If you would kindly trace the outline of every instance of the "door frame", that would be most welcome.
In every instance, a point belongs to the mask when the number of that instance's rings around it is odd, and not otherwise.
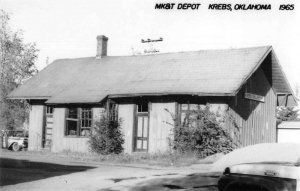
[[[133,133],[133,138],[132,151],[135,152],[148,152],[149,150],[149,136],[150,118],[150,102],[148,102],[148,112],[144,112],[138,113],[138,105],[141,105],[139,104],[135,104],[134,107],[134,114]],[[147,128],[147,149],[138,149],[136,148],[137,140],[138,118],[140,116],[144,116],[148,117]],[[143,145],[143,142],[142,143]]]

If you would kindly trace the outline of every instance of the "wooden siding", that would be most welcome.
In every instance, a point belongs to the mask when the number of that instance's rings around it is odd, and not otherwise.
[[[64,108],[55,108],[53,114],[53,118],[54,118],[53,122],[52,137],[52,144],[51,151],[55,152],[59,152],[64,150],[63,140],[64,136],[65,124],[65,113],[66,109]]]
[[[267,79],[262,69],[260,67],[251,77],[247,82],[241,89],[237,95],[229,101],[229,114],[234,118],[236,125],[233,125],[233,121],[227,121],[227,124],[233,136],[236,143],[240,146],[244,146],[251,145],[259,143],[272,142],[276,142],[276,120],[275,116],[276,104],[276,96]],[[245,98],[245,92],[256,94],[264,97],[264,102],[257,101]]]
[[[134,116],[134,104],[120,104],[118,107],[118,115],[121,120],[122,120],[121,127],[124,134],[125,142],[123,146],[124,148],[124,152],[127,153],[132,153],[133,149],[133,134]]]
[[[171,130],[173,127],[174,122],[169,112],[170,112],[174,114],[175,114],[175,102],[171,103],[151,103],[150,106],[149,110],[150,114],[148,115],[150,116],[149,123],[149,146],[148,150],[150,153],[159,152],[166,152],[169,148],[169,146],[168,137],[172,138],[171,135]],[[167,113],[166,109],[169,111]]]
[[[68,151],[79,152],[87,152],[89,151],[89,147],[88,142],[89,138],[85,137],[77,137],[65,136],[65,122],[66,108],[55,108],[54,111],[53,129],[52,142],[52,149],[50,149],[54,152]],[[93,121],[94,121],[100,118],[102,110],[104,109],[98,108],[93,108]]]
[[[29,137],[28,150],[32,151],[35,150],[40,150],[42,147],[42,141],[44,120],[44,106],[42,105],[31,105],[31,108],[29,116]]]

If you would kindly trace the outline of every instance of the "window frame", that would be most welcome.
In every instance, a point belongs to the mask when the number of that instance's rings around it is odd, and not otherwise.
[[[65,134],[64,132],[65,137],[80,137],[84,138],[89,137],[89,136],[91,133],[93,122],[93,108],[91,107],[68,107],[67,109],[66,107],[65,126]],[[75,135],[70,135],[68,129],[68,121],[75,121],[76,123],[76,131]],[[70,117],[69,114],[70,109],[76,109],[77,113],[75,118]],[[86,135],[82,135],[82,130],[89,130],[89,133]],[[82,124],[84,123],[88,123],[89,126],[85,126],[85,128]],[[86,116],[83,116],[83,113],[88,113],[84,115]],[[86,111],[83,110],[88,110]],[[84,121],[86,122],[83,122]]]
[[[107,118],[109,122],[114,122],[118,121],[118,104],[117,104],[111,100],[110,99],[107,103],[106,108],[107,114]]]
[[[147,114],[149,111],[149,103],[138,103],[140,104],[136,104],[137,109],[136,110],[138,114],[142,114],[143,113]],[[139,110],[140,108],[140,112]]]
[[[190,122],[190,117],[193,111],[195,111],[199,110],[201,109],[201,105],[203,104],[199,103],[191,103],[189,100],[185,103],[178,103],[178,121],[180,124],[183,123],[188,124],[189,126]],[[195,105],[197,108],[196,110],[192,107],[191,106],[191,105]],[[182,109],[183,105],[186,105],[186,109]],[[182,120],[182,116],[184,113],[184,117]]]
[[[54,108],[50,106],[46,106],[46,115],[53,115],[54,111]]]

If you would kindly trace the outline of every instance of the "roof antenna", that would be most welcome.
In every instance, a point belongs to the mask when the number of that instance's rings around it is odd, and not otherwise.
[[[144,53],[147,54],[152,54],[160,52],[159,50],[155,49],[153,45],[155,45],[152,43],[155,43],[163,41],[163,38],[161,37],[158,39],[149,39],[149,38],[145,40],[143,39],[141,39],[141,43],[149,43],[149,47],[148,49],[144,49]]]

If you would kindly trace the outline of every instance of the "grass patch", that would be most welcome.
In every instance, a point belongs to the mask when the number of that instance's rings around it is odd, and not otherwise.
[[[180,154],[158,153],[148,154],[150,153],[143,153],[123,154],[125,153],[118,154],[102,155],[94,153],[81,153],[75,152],[65,151],[63,152],[58,154],[58,155],[83,161],[88,161],[106,163],[132,164],[145,164],[155,166],[188,166],[190,165],[199,163],[201,161],[195,156],[190,154],[190,155],[186,154],[184,155]]]
[[[0,152],[5,152],[6,154],[18,156],[18,157],[22,158],[22,156],[38,160],[39,158],[41,159],[65,161],[86,162],[95,162],[113,164],[146,164],[152,166],[159,166],[163,167],[174,166],[178,167],[183,166],[188,166],[194,164],[209,164],[214,162],[216,157],[212,157],[209,159],[200,159],[193,154],[166,153],[155,153],[151,154],[147,153],[143,153],[123,154],[125,153],[118,154],[102,155],[94,153],[87,153],[73,152],[66,150],[59,153],[55,153],[47,151],[26,151],[12,152],[7,150],[3,150]]]

